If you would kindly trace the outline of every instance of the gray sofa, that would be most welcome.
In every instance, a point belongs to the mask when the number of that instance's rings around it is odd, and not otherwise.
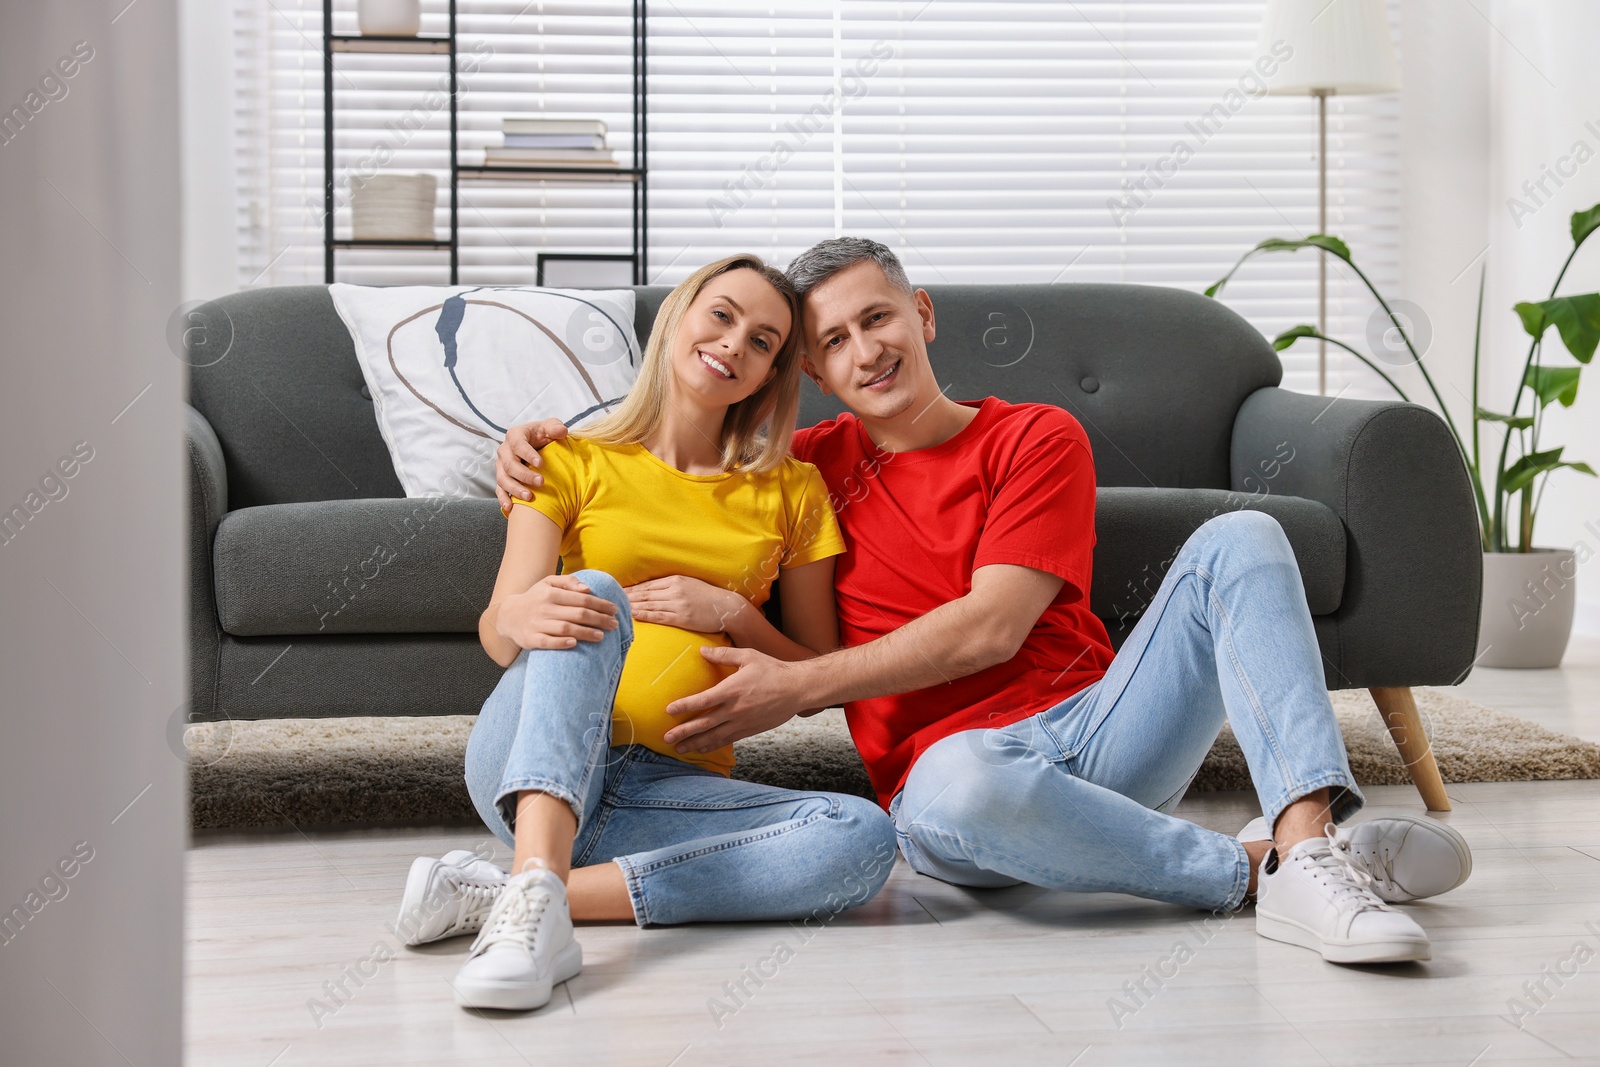
[[[1131,285],[930,286],[939,328],[931,359],[950,396],[1053,403],[1076,415],[1092,441],[1100,487],[1092,606],[1119,643],[1143,610],[1179,544],[1211,515],[1238,508],[1264,511],[1280,521],[1298,557],[1330,688],[1371,688],[1429,807],[1448,807],[1408,687],[1457,684],[1472,667],[1479,615],[1480,557],[1468,477],[1441,419],[1418,405],[1305,396],[1280,389],[1281,364],[1261,334],[1220,303],[1185,291]],[[244,291],[201,306],[193,317],[190,389],[192,720],[475,713],[501,673],[477,646],[476,621],[490,594],[502,545],[503,521],[493,500],[405,499],[381,437],[350,339],[323,286]],[[645,338],[666,288],[640,287],[636,325]],[[805,382],[801,425],[827,418],[838,409]]]

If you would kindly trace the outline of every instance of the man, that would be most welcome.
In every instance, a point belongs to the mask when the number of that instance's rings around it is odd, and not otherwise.
[[[1379,819],[1348,830],[1334,828],[1362,805],[1323,681],[1319,652],[1294,556],[1276,521],[1259,512],[1233,512],[1202,525],[1177,554],[1156,596],[1119,653],[1089,608],[1096,485],[1088,438],[1074,418],[1052,405],[949,400],[936,382],[926,346],[937,334],[933,304],[887,247],[866,239],[824,241],[795,260],[788,272],[803,300],[805,372],[854,413],[795,433],[794,454],[818,466],[833,493],[847,549],[835,572],[843,649],[816,659],[784,663],[748,649],[705,648],[705,658],[737,670],[713,688],[668,707],[685,720],[665,736],[683,752],[701,752],[776,727],[804,709],[841,704],[880,801],[893,817],[901,850],[915,871],[977,888],[1031,883],[1078,891],[1116,891],[1223,912],[1256,899],[1258,932],[1347,964],[1429,959],[1428,935],[1391,903],[1444,892],[1470,874],[1470,855],[1461,836],[1443,823],[1417,818]],[[1226,720],[1233,725],[1265,812],[1235,839],[1170,816]],[[501,503],[538,485],[536,446],[566,431],[555,422],[513,428],[498,454]]]

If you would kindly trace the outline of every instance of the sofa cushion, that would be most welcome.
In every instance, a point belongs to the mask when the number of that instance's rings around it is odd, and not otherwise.
[[[444,495],[495,496],[495,451],[508,426],[555,417],[575,426],[607,413],[627,395],[637,376],[642,352],[633,332],[635,293],[630,289],[577,291],[523,287],[362,286],[339,283],[328,290],[354,342],[382,434],[407,497]]]
[[[1296,557],[1312,615],[1325,615],[1339,609],[1345,581],[1345,534],[1340,520],[1327,505],[1304,498],[1281,495],[1253,495],[1220,490],[1110,487],[1097,492],[1096,536],[1091,607],[1100,618],[1125,624],[1143,614],[1176,553],[1191,533],[1211,517],[1235,510],[1261,511],[1275,518],[1283,528]]]
[[[338,316],[325,285],[251,288],[205,304],[190,311],[185,339],[199,338],[223,355],[190,355],[189,401],[213,426],[225,458],[231,508],[300,501],[404,496],[381,435],[349,333]]]
[[[219,525],[214,545],[216,604],[222,630],[236,636],[319,634],[472,633],[490,596],[504,545],[505,522],[494,499],[433,498],[320,501],[244,508],[230,512]]]
[[[275,718],[315,718],[369,715],[476,715],[505,672],[481,648],[475,634],[343,634],[331,636],[222,637],[218,651],[219,679],[215,694],[216,717],[240,720]]]
[[[217,612],[223,630],[238,637],[399,633],[475,633],[479,616],[489,599],[503,549],[505,522],[493,500],[438,498],[308,502],[247,508],[229,512],[218,528],[214,548]],[[1243,507],[1273,515],[1284,528],[1297,557],[1312,613],[1320,616],[1338,609],[1345,581],[1344,529],[1330,508],[1310,500],[1284,496],[1250,496],[1222,491],[1111,487],[1098,490],[1092,607],[1103,619],[1128,621],[1142,613],[1181,543],[1209,517]]]

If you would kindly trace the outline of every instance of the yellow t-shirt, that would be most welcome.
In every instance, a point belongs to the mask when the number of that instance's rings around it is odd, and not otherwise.
[[[623,587],[678,573],[736,591],[758,607],[765,603],[779,571],[843,553],[844,546],[821,474],[813,465],[789,458],[771,472],[694,475],[677,470],[639,445],[609,445],[578,436],[551,443],[541,451],[544,483],[525,504],[547,516],[564,531],[560,551],[563,573],[592,568],[610,573]],[[731,745],[706,754],[679,754],[661,738],[681,720],[665,713],[667,703],[716,685],[728,672],[706,661],[699,653],[701,646],[731,644],[726,634],[694,632],[656,624],[636,623],[613,707],[613,745],[636,744],[727,775],[735,763]]]

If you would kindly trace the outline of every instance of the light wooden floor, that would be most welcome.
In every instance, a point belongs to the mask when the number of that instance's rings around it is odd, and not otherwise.
[[[1453,785],[1451,821],[1475,848],[1475,875],[1462,889],[1413,909],[1435,940],[1433,961],[1390,969],[1335,967],[1306,951],[1257,938],[1249,910],[1204,932],[1194,912],[1112,895],[1079,896],[1030,888],[969,892],[916,875],[900,862],[881,896],[808,937],[782,923],[641,930],[623,925],[581,929],[586,969],[543,1010],[525,1015],[467,1013],[454,1005],[448,984],[470,943],[465,938],[417,950],[399,949],[390,928],[409,859],[493,839],[472,829],[203,833],[188,854],[187,1029],[190,1064],[272,1067],[306,1064],[635,1064],[656,1067],[702,1064],[1124,1064],[1401,1064],[1600,1063],[1600,782]],[[1565,668],[1551,672],[1477,672],[1463,688],[1470,698],[1600,742],[1600,639],[1575,640]],[[1252,796],[1234,793],[1193,796],[1179,814],[1230,833],[1256,813]],[[1371,788],[1364,818],[1387,811],[1420,811],[1414,790]],[[725,992],[783,944],[777,971],[738,1005]],[[1177,972],[1140,1004],[1122,990],[1150,969],[1172,974],[1176,944],[1189,947]],[[1526,982],[1543,980],[1550,993],[1520,1028],[1507,1019]],[[1114,1018],[1112,997],[1138,1010]],[[713,1013],[714,999],[736,1010]]]

